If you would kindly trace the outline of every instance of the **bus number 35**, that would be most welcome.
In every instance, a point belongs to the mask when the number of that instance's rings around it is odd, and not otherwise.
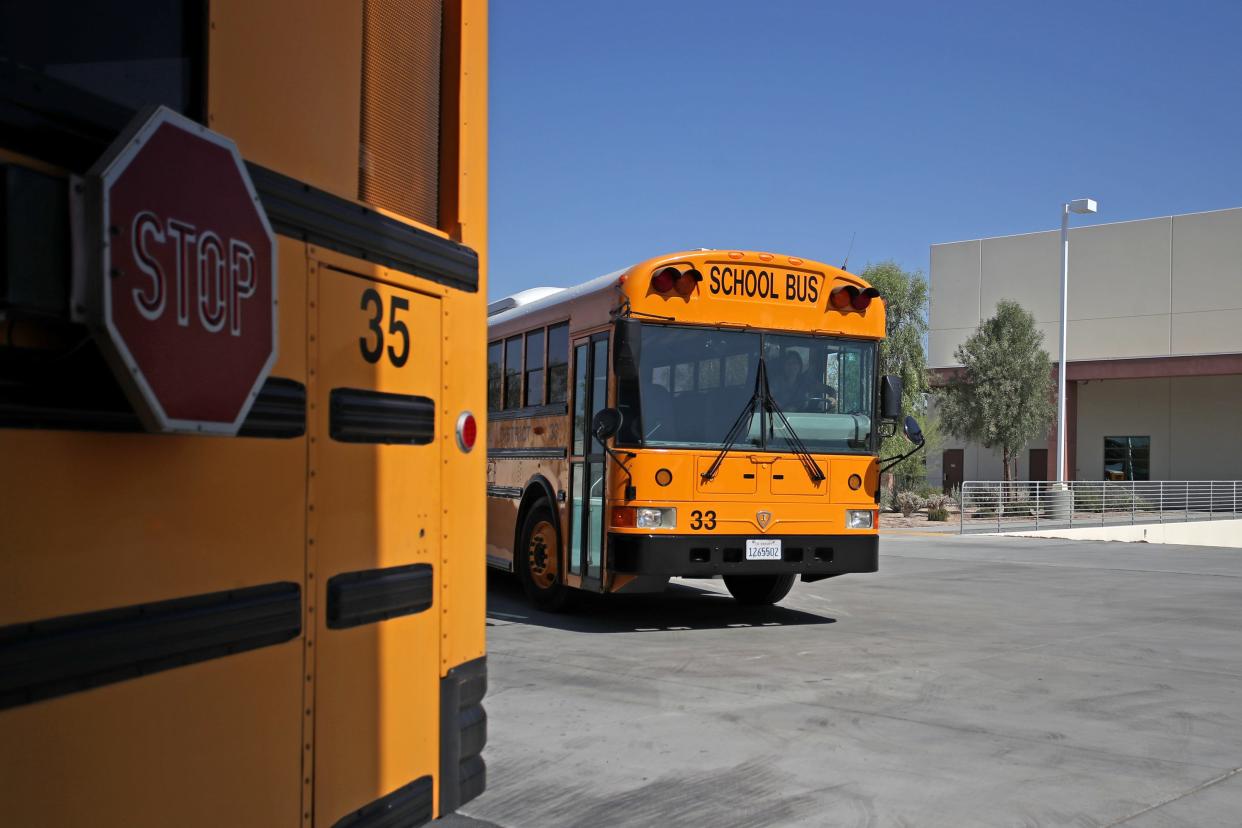
[[[691,514],[692,521],[690,525],[690,529],[704,529],[711,530],[716,527],[716,513],[710,510],[705,512],[698,510],[693,510]]]
[[[363,336],[358,339],[362,356],[368,363],[377,363],[384,353],[384,331],[381,325],[384,314],[382,297],[375,289],[369,288],[363,292],[360,305],[363,310],[367,310],[369,306],[374,305],[374,314],[368,321],[368,327],[374,334],[374,346],[371,347],[371,335]],[[389,316],[387,327],[387,334],[400,337],[401,347],[399,352],[392,344],[388,345],[387,352],[390,362],[396,367],[402,367],[407,362],[410,351],[410,337],[409,330],[404,321],[397,318],[398,311],[406,311],[409,307],[408,299],[398,296],[393,296],[390,301]]]

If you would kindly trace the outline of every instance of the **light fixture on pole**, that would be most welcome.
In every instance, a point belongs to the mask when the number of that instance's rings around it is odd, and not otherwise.
[[[1057,482],[1064,484],[1067,478],[1066,461],[1066,392],[1068,292],[1069,216],[1071,212],[1081,214],[1095,214],[1099,206],[1093,198],[1079,198],[1064,204],[1063,209],[1061,229],[1061,299],[1060,322],[1060,357],[1058,375],[1057,401],[1058,405],[1057,424]]]

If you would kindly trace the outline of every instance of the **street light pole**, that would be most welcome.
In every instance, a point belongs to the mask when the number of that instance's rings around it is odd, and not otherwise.
[[[1057,399],[1057,483],[1064,484],[1067,478],[1066,459],[1067,436],[1066,431],[1066,374],[1067,358],[1068,296],[1069,216],[1071,212],[1082,214],[1097,212],[1098,206],[1094,199],[1082,198],[1063,204],[1061,231],[1061,299],[1060,322],[1060,342]]]

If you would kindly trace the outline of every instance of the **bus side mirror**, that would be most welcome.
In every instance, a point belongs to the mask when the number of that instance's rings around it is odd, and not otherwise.
[[[639,328],[639,322],[630,318],[619,318],[616,322],[613,353],[613,360],[614,372],[620,377],[636,377],[640,357],[641,341],[641,332]]]
[[[903,384],[900,376],[886,375],[881,378],[880,413],[880,420],[896,421],[900,420],[902,412],[901,408],[902,404]]]
[[[924,441],[924,436],[918,423],[913,416],[906,416],[904,424],[904,432],[907,438],[913,443],[918,446],[922,445]]]
[[[623,416],[617,408],[605,408],[597,412],[592,422],[591,430],[594,436],[602,443],[613,436],[619,431],[623,421]]]

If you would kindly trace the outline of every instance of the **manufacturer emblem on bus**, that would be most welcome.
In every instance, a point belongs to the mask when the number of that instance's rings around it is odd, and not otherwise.
[[[766,529],[771,521],[772,517],[771,512],[764,510],[756,512],[757,523],[760,529]]]

